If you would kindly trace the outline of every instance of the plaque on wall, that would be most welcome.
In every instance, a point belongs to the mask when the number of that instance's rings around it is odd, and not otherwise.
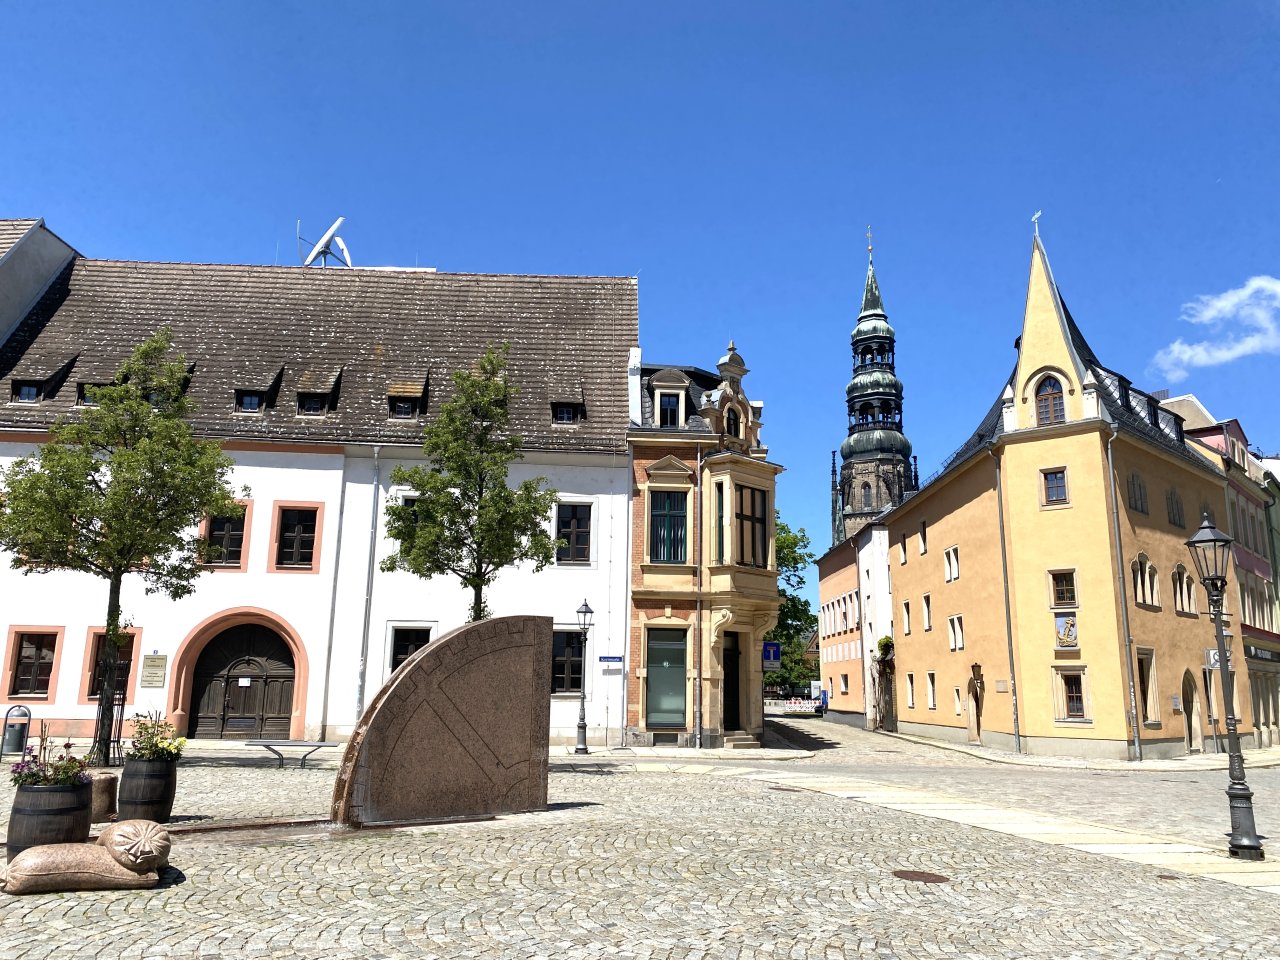
[[[140,688],[161,688],[165,686],[165,682],[167,670],[167,655],[143,655],[139,683]]]
[[[1076,617],[1074,613],[1057,613],[1055,617],[1057,640],[1057,647],[1061,649],[1075,649],[1078,645]]]

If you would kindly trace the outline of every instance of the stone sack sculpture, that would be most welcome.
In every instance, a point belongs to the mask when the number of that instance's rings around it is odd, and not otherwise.
[[[18,854],[0,874],[0,887],[4,893],[16,895],[71,891],[152,888],[158,883],[158,871],[167,866],[171,843],[168,831],[157,823],[144,820],[127,820],[106,827],[95,844],[49,844],[29,848]]]

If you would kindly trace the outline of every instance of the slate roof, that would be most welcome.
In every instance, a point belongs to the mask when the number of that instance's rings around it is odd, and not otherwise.
[[[713,373],[700,367],[683,365],[659,365],[646,363],[641,365],[641,423],[632,425],[642,428],[650,428],[668,431],[673,428],[659,428],[656,419],[652,383],[652,376],[664,370],[676,370],[690,379],[685,390],[686,397],[685,408],[686,419],[679,429],[690,432],[710,434],[711,430],[707,422],[698,412],[701,408],[704,393],[717,389],[724,378],[718,373]]]
[[[509,373],[518,390],[511,421],[528,449],[626,452],[628,350],[638,344],[637,284],[634,278],[457,274],[413,270],[279,267],[93,260],[75,258],[0,348],[0,389],[7,400],[13,379],[55,371],[73,361],[55,395],[37,405],[0,404],[0,428],[41,428],[74,409],[77,384],[108,382],[135,345],[165,324],[172,327],[175,347],[195,366],[189,391],[198,408],[193,423],[203,436],[258,440],[373,442],[418,445],[422,421],[388,419],[388,394],[427,384],[427,419],[451,392],[451,373],[473,361],[489,343],[510,342]],[[336,383],[337,407],[323,418],[297,416],[296,392],[327,389]],[[276,404],[259,415],[234,413],[234,390],[277,390]],[[572,425],[552,425],[552,401],[569,400],[585,404],[586,420]]]
[[[1121,432],[1174,455],[1196,467],[1216,475],[1221,473],[1210,461],[1179,437],[1181,418],[1155,403],[1153,422],[1152,407],[1147,404],[1148,395],[1133,387],[1125,378],[1103,366],[1078,327],[1059,291],[1058,296],[1062,306],[1072,344],[1081,361],[1098,382],[1098,394],[1109,416]],[[996,440],[1003,432],[1003,393],[1016,377],[1016,367],[1001,387],[1000,393],[971,436],[946,459],[938,471],[921,484],[921,490],[959,467]],[[1124,399],[1126,392],[1130,397],[1127,407]]]
[[[38,219],[11,219],[7,220],[0,220],[0,258],[4,257],[8,252],[29,230],[40,222]]]

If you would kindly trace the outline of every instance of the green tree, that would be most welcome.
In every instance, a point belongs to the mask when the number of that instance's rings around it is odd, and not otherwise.
[[[800,595],[805,583],[805,572],[816,558],[810,550],[810,540],[804,528],[793,531],[776,513],[776,558],[779,574],[778,581],[781,600],[777,624],[765,637],[766,641],[780,642],[782,646],[781,669],[764,674],[765,685],[802,686],[820,677],[817,664],[805,658],[804,653],[810,636],[817,625],[817,617],[812,612],[809,600]]]
[[[0,545],[13,553],[12,565],[27,574],[66,569],[91,574],[108,581],[106,636],[99,653],[99,702],[92,754],[94,763],[109,764],[119,647],[130,638],[121,628],[121,585],[127,573],[140,576],[149,594],[160,592],[174,600],[190,594],[208,556],[208,545],[196,533],[202,516],[239,516],[242,510],[227,482],[233,463],[214,441],[196,440],[186,419],[194,407],[185,394],[188,375],[184,358],[167,359],[172,342],[167,327],[140,344],[109,385],[86,389],[88,404],[74,416],[61,419],[50,428],[50,438],[34,455],[17,460],[5,471],[0,489]]]
[[[473,622],[489,615],[483,592],[505,566],[528,560],[538,572],[554,560],[557,542],[547,530],[547,520],[558,498],[555,490],[543,487],[547,479],[538,476],[512,489],[506,481],[511,464],[521,460],[521,438],[508,432],[510,403],[516,392],[505,376],[508,346],[489,347],[477,363],[476,371],[460,370],[453,374],[454,394],[425,429],[423,449],[429,461],[427,466],[394,469],[391,482],[416,490],[416,500],[408,505],[389,504],[386,509],[389,536],[399,542],[400,550],[380,564],[384,571],[402,569],[423,577],[450,573],[472,592],[470,616]]]

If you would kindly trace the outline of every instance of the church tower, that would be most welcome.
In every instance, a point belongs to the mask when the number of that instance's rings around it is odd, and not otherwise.
[[[912,463],[911,446],[903,432],[903,385],[895,374],[895,333],[886,316],[869,247],[869,262],[861,309],[851,338],[853,376],[846,390],[848,433],[840,448],[841,460],[838,490],[832,490],[841,521],[833,532],[836,544],[852,536],[885,509],[901,502],[907,493],[918,488],[918,477]]]

